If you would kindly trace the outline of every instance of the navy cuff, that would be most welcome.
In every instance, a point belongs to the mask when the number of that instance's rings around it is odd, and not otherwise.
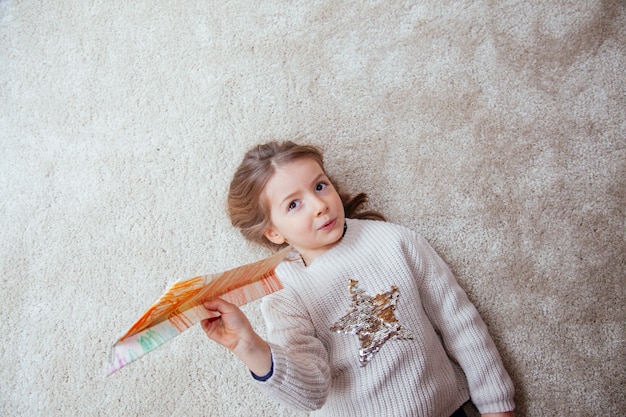
[[[263,382],[264,382],[271,378],[273,374],[274,368],[273,357],[272,359],[270,371],[267,374],[263,376],[259,376],[254,373],[251,370],[250,372],[253,378],[258,381]]]

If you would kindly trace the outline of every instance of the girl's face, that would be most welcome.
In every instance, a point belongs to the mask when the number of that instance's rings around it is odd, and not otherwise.
[[[286,164],[277,168],[275,173],[266,186],[263,196],[269,204],[271,225],[264,235],[272,242],[278,244],[289,243],[299,252],[307,265],[336,244],[342,237],[345,220],[343,206],[339,195],[320,166],[314,159],[304,158]]]

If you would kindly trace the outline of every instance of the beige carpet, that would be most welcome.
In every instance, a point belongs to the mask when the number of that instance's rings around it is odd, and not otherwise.
[[[242,241],[224,213],[226,186],[245,149],[269,138],[310,140],[324,147],[330,172],[349,190],[370,192],[373,207],[426,236],[448,262],[488,323],[515,383],[519,416],[626,416],[625,294],[626,262],[626,8],[623,1],[277,1],[62,1],[0,0],[0,203],[1,319],[0,416],[302,416],[257,393],[245,369],[226,351],[208,341],[198,326],[107,379],[101,374],[110,346],[172,282],[256,260],[268,254]],[[259,332],[265,332],[257,303],[245,308]]]

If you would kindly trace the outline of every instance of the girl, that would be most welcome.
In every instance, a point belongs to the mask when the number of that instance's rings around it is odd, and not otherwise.
[[[228,197],[228,213],[233,224],[248,240],[276,249],[291,244],[293,256],[282,262],[275,271],[285,288],[264,298],[261,307],[268,329],[268,341],[262,340],[238,307],[219,299],[207,301],[204,307],[221,315],[217,318],[203,321],[202,326],[208,337],[229,349],[249,368],[259,388],[284,403],[319,416],[420,416],[433,417],[464,416],[461,406],[471,398],[482,415],[514,416],[513,387],[485,325],[445,264],[425,240],[406,228],[385,222],[381,213],[357,211],[367,198],[361,193],[354,200],[340,195],[325,172],[321,150],[311,146],[272,142],[254,148],[247,153],[232,180]]]

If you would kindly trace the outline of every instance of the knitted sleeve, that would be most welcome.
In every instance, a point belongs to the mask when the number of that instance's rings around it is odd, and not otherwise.
[[[497,349],[488,332],[487,327],[445,263],[424,239],[416,236],[415,250],[413,252],[416,275],[419,279],[420,297],[425,310],[437,332],[441,335],[444,346],[450,357],[460,365],[467,378],[472,400],[482,414],[510,411],[514,409],[514,390],[512,382],[503,365]]]
[[[323,406],[329,393],[331,378],[330,368],[328,362],[328,352],[316,335],[310,318],[306,309],[298,302],[299,298],[297,294],[288,287],[263,299],[261,307],[268,329],[268,339],[270,343],[274,365],[274,372],[271,378],[264,382],[255,382],[260,389],[281,402],[301,410],[310,411],[317,410]]]

